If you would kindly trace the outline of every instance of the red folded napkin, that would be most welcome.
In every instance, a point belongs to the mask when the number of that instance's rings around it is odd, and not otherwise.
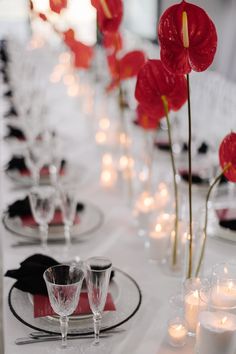
[[[227,220],[231,220],[236,219],[236,208],[230,208],[232,209],[225,208],[223,209],[216,209],[215,211],[217,216],[220,221]]]
[[[60,210],[56,210],[58,211],[55,211],[53,219],[50,223],[49,225],[54,225],[54,226],[58,225],[58,226],[63,224],[62,214]],[[29,216],[25,216],[21,217],[22,222],[23,226],[29,227],[32,226],[36,226],[37,224],[34,219],[32,215],[27,215]],[[80,218],[78,214],[76,214],[74,222],[74,224],[78,225],[80,222]]]
[[[35,318],[55,315],[55,313],[52,308],[50,304],[50,302],[48,296],[38,295],[34,295],[33,299],[34,305],[34,316]],[[91,312],[88,299],[88,295],[87,292],[81,292],[80,297],[79,303],[73,315],[81,315],[90,314]],[[116,311],[116,308],[113,301],[112,297],[110,293],[108,293],[105,306],[104,311]]]
[[[49,176],[49,168],[47,167],[43,167],[40,171],[40,176],[44,177]],[[31,175],[31,171],[27,169],[23,170],[20,170],[20,174],[23,176],[29,176]],[[59,175],[63,176],[64,174],[65,176],[65,169],[63,168],[61,168],[59,172]]]

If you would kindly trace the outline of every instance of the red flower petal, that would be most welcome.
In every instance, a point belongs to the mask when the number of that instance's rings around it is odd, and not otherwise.
[[[160,118],[165,116],[165,112],[162,99],[162,96],[165,96],[168,102],[169,111],[170,110],[178,111],[187,100],[187,85],[185,77],[181,75],[181,76],[174,75],[168,72],[164,67],[160,60],[148,60],[139,72],[137,80],[135,92],[135,96],[138,101],[142,106],[148,114],[155,115]]]
[[[111,75],[113,79],[109,86],[108,87],[108,91],[109,91],[118,86],[120,81],[123,80],[130,78],[137,75],[140,69],[144,64],[146,59],[145,58],[144,52],[136,50],[138,51],[133,51],[128,53],[123,57],[119,60],[120,59],[117,59],[115,54],[113,54],[107,57],[109,67]]]
[[[112,53],[117,52],[122,49],[122,45],[123,46],[121,34],[118,32],[106,32],[105,34],[104,32],[103,43],[104,47],[111,53],[108,55],[114,54]]]
[[[227,164],[231,163],[231,166],[224,174],[227,179],[232,182],[236,182],[236,133],[232,132],[225,137],[222,142],[219,149],[219,154],[220,164],[223,170],[225,168]]]
[[[61,10],[67,7],[67,0],[49,0],[50,9],[54,12],[60,14]]]
[[[146,130],[156,130],[159,125],[160,118],[154,116],[148,115],[140,104],[139,104],[137,108],[137,121],[136,121],[139,126]]]
[[[161,59],[166,68],[172,73],[181,74],[188,74],[191,70],[198,71],[204,71],[210,66],[214,58],[217,46],[217,35],[214,23],[211,20],[203,9],[195,5],[182,1],[181,3],[170,7],[165,11],[160,20],[158,31],[158,35],[161,47]],[[183,12],[187,12],[188,26],[189,47],[185,49],[183,42],[183,27],[182,20]]]
[[[73,29],[68,29],[67,31],[63,33],[64,37],[64,41],[67,46],[69,47],[73,47],[74,43],[76,42],[75,38],[75,34]]]
[[[78,68],[83,68],[87,69],[90,66],[93,55],[93,48],[90,47],[78,41],[75,41],[73,46],[71,48],[74,54],[74,66]]]
[[[97,9],[97,13],[98,21],[99,28],[102,33],[109,32],[117,32],[118,29],[122,20],[123,14],[123,7],[122,0],[104,0],[111,16],[112,17],[107,17],[107,15],[104,11],[104,8],[101,3],[102,3],[101,0],[91,0],[91,4]]]
[[[38,15],[43,21],[47,21],[47,19],[46,15],[42,13],[38,13]]]

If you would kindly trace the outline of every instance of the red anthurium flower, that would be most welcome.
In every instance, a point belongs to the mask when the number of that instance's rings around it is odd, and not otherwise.
[[[111,83],[108,87],[108,91],[118,86],[120,81],[133,77],[137,75],[141,67],[144,65],[145,61],[145,57],[144,52],[136,50],[138,51],[133,51],[128,53],[121,58],[122,59],[117,59],[115,54],[112,55],[107,58],[110,71],[113,78]]]
[[[47,21],[47,19],[46,15],[42,13],[38,13],[38,15],[43,21]]]
[[[137,118],[136,123],[141,127],[146,130],[156,130],[159,125],[160,119],[154,116],[149,115],[144,111],[143,107],[139,104],[137,108]]]
[[[168,102],[168,109],[176,111],[180,109],[187,99],[187,85],[185,77],[182,75],[174,75],[168,72],[165,68],[160,60],[148,60],[145,64],[140,70],[138,75],[135,92],[135,96],[139,103],[141,104],[143,109],[149,114],[158,118],[165,117],[164,100]]]
[[[121,22],[123,14],[123,7],[122,0],[91,0],[91,4],[96,8],[97,12],[98,25],[100,30],[102,33],[109,32],[117,32]]]
[[[219,154],[220,164],[222,168],[223,169],[227,167],[228,165],[228,169],[223,173],[228,180],[232,182],[236,182],[236,133],[232,132],[225,137],[222,142],[219,149]]]
[[[75,39],[75,34],[73,29],[68,29],[67,31],[63,33],[64,37],[64,41],[67,46],[69,47],[73,47],[74,44],[76,40]]]
[[[174,5],[167,9],[162,16],[159,23],[158,34],[159,40],[161,47],[161,59],[166,68],[171,72],[177,74],[187,74],[192,70],[200,72],[206,70],[211,64],[214,58],[217,46],[217,35],[215,25],[203,9],[195,5],[188,3],[183,0],[180,4]]]
[[[55,12],[59,14],[60,14],[61,10],[67,7],[67,0],[49,0],[50,9],[54,12]]]
[[[74,54],[74,63],[75,67],[79,68],[83,68],[87,69],[90,66],[93,55],[93,48],[90,47],[78,41],[75,41],[74,45],[71,48],[71,49]]]
[[[122,45],[123,46],[121,34],[118,32],[105,32],[103,38],[103,44],[107,51],[109,56],[115,52],[117,52],[122,49]]]

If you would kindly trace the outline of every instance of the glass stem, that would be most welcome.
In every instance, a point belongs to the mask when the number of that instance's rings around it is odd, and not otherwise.
[[[94,343],[95,345],[99,344],[99,337],[101,322],[101,314],[97,314],[96,316],[95,314],[93,318],[94,322],[94,332],[95,338]]]
[[[38,169],[37,168],[33,168],[32,175],[33,179],[33,183],[35,186],[39,185],[40,179],[40,173]]]
[[[70,233],[70,226],[67,222],[64,227],[65,237],[66,246],[69,247],[70,245],[71,240]]]
[[[47,249],[47,245],[48,233],[48,226],[47,224],[44,224],[40,225],[41,241],[42,246],[44,250]]]
[[[67,341],[68,325],[68,317],[64,316],[61,316],[60,319],[60,326],[62,338],[62,343],[61,341],[62,347],[67,347]]]

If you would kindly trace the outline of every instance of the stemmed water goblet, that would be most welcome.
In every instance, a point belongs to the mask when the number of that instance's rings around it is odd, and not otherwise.
[[[30,170],[32,175],[34,185],[38,185],[40,181],[40,171],[41,169],[44,165],[46,161],[45,158],[45,148],[44,143],[35,141],[33,144],[29,144],[25,152],[25,160],[26,164]]]
[[[48,268],[45,272],[43,276],[47,287],[50,303],[54,312],[60,316],[60,327],[62,338],[61,347],[66,349],[67,345],[67,340],[68,324],[69,320],[68,316],[72,315],[76,308],[78,304],[80,296],[81,289],[84,277],[84,273],[78,266],[70,265],[59,265]]]
[[[86,279],[88,294],[88,296],[90,307],[93,313],[94,327],[94,335],[95,337],[94,344],[97,345],[99,344],[99,336],[102,317],[102,313],[105,305],[108,291],[108,289],[112,267],[112,263],[108,258],[102,257],[93,257],[88,259],[85,263],[86,271]]]
[[[47,248],[48,230],[48,225],[53,218],[55,209],[55,189],[50,186],[34,186],[30,191],[29,196],[30,204],[33,216],[35,220],[39,225],[42,246],[45,250]]]
[[[61,203],[62,217],[64,225],[64,231],[65,239],[67,247],[69,247],[71,242],[71,227],[73,224],[75,219],[77,202],[77,198],[76,191],[74,186],[69,184],[67,185],[65,184],[60,186],[60,197]]]

